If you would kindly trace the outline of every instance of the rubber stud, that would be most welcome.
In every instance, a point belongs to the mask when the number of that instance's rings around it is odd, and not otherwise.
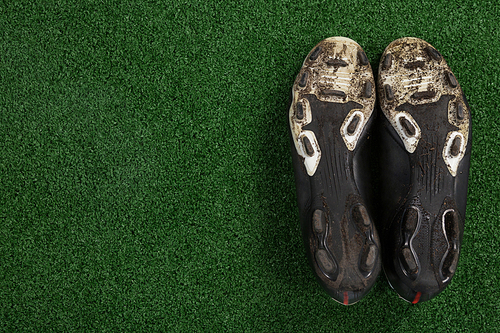
[[[450,154],[453,156],[458,156],[459,152],[460,152],[461,140],[460,136],[457,135],[454,139],[450,148]]]
[[[308,72],[304,72],[301,77],[300,81],[299,82],[299,86],[301,87],[305,87],[307,83],[308,77]]]
[[[361,257],[361,269],[364,271],[370,271],[373,267],[375,263],[377,251],[377,247],[373,244],[369,244],[371,245],[365,245],[365,247],[363,253]]]
[[[347,130],[348,134],[353,135],[358,125],[360,119],[361,118],[357,115],[353,117],[349,125],[348,124]]]
[[[352,217],[358,224],[361,223],[365,226],[369,226],[370,224],[370,218],[366,209],[362,204],[361,204],[354,206],[352,212]]]
[[[365,66],[368,64],[368,59],[364,51],[362,50],[358,50],[357,54],[357,58],[360,65]]]
[[[447,72],[446,71],[445,76],[450,86],[454,88],[458,85],[458,83],[453,73],[449,72]]]
[[[318,249],[315,255],[316,261],[321,270],[325,273],[330,274],[335,272],[337,268],[337,266],[335,262],[331,259],[328,253],[325,249]]]
[[[313,222],[313,228],[315,232],[319,234],[323,233],[326,229],[326,218],[325,214],[322,210],[318,209],[314,211],[312,222]]]
[[[372,83],[371,81],[367,81],[365,84],[364,89],[364,97],[366,98],[370,98],[372,95]]]
[[[304,117],[304,111],[302,102],[298,102],[296,106],[296,117],[297,119],[302,120]]]
[[[458,224],[458,219],[454,210],[449,210],[444,216],[444,222],[446,234],[447,238],[450,240],[454,239],[457,236],[458,232],[458,227],[457,222]]]
[[[390,101],[394,99],[394,93],[391,86],[389,84],[385,84],[384,87],[386,99]]]
[[[459,104],[458,102],[456,106],[457,112],[457,117],[459,120],[463,120],[464,118],[464,109],[463,104],[459,102]]]
[[[302,140],[303,142],[304,148],[305,146],[306,154],[309,156],[313,156],[314,154],[314,149],[308,137],[307,136],[303,136]]]
[[[390,53],[386,55],[383,62],[383,69],[387,69],[391,67],[392,63],[392,53],[391,55]]]
[[[326,64],[329,66],[331,66],[346,67],[348,63],[340,59],[331,58],[326,61]]]
[[[409,237],[411,237],[416,230],[418,222],[418,213],[417,209],[411,207],[406,210],[404,215],[403,218],[403,230],[405,234]]]
[[[417,268],[417,265],[414,257],[410,249],[411,248],[405,247],[402,250],[403,260],[404,258],[405,262],[407,268],[410,273],[415,272]]]
[[[322,49],[319,45],[318,47],[314,49],[314,50],[311,54],[309,58],[309,59],[313,61],[316,60],[321,52]]]
[[[459,260],[452,260],[450,264],[447,269],[449,273],[447,274],[450,275],[451,275],[455,273],[458,261]]]
[[[415,61],[413,62],[405,63],[404,68],[412,70],[415,70],[417,68],[423,68],[425,65],[425,61]]]
[[[345,92],[344,92],[340,90],[328,89],[324,89],[326,90],[322,90],[322,94],[331,96],[342,97],[342,98],[346,96]]]
[[[438,61],[440,61],[442,57],[441,56],[441,55],[437,50],[432,47],[429,46],[425,49],[427,53],[433,60]]]
[[[411,97],[411,98],[419,100],[426,99],[430,99],[435,97],[436,96],[436,92],[432,90],[427,90],[429,91],[419,91],[414,93]]]
[[[405,132],[407,136],[414,136],[416,132],[415,129],[415,128],[411,122],[407,119],[405,117],[401,117],[399,120],[399,121]]]
[[[455,273],[458,261],[459,255],[459,249],[456,245],[456,241],[459,233],[458,217],[455,211],[451,210],[446,213],[443,218],[444,218],[446,237],[448,241],[449,248],[449,252],[443,262],[442,273],[445,278],[449,278]]]

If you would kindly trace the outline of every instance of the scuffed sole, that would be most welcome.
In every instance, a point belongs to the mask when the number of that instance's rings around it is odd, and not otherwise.
[[[332,37],[322,41],[316,45],[306,58],[292,89],[292,101],[289,113],[289,120],[293,141],[298,154],[304,159],[304,165],[309,175],[314,175],[322,155],[322,150],[318,143],[315,133],[302,129],[312,121],[311,107],[305,95],[315,95],[318,100],[326,102],[344,103],[353,102],[358,103],[362,106],[352,110],[346,117],[340,129],[340,133],[347,148],[352,151],[355,149],[360,136],[373,111],[375,102],[375,81],[366,55],[360,46],[353,40],[343,37]]]

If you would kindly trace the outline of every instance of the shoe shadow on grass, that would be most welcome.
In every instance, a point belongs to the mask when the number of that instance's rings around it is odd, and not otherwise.
[[[270,293],[268,302],[296,301],[314,290],[319,293],[321,289],[316,283],[314,276],[309,267],[302,239],[296,195],[294,174],[290,149],[288,120],[289,98],[290,90],[295,76],[287,85],[280,86],[276,95],[284,96],[276,101],[269,100],[268,105],[273,105],[265,115],[259,125],[261,134],[259,143],[256,149],[261,172],[256,180],[258,184],[256,193],[261,205],[259,209],[263,218],[258,225],[263,228],[256,232],[260,233],[259,250],[259,255],[262,260],[257,268],[263,272],[261,288],[266,288]]]

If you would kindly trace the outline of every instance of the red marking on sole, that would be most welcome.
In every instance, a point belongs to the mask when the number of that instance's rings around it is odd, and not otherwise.
[[[343,295],[344,297],[343,305],[344,303],[344,305],[348,305],[348,299],[349,301],[348,296],[348,292],[346,291],[344,291]]]
[[[421,292],[417,292],[417,293],[413,301],[412,300],[412,304],[417,304],[419,301],[421,296]]]

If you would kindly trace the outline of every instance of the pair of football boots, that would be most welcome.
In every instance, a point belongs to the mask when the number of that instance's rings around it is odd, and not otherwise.
[[[382,55],[376,84],[368,58],[362,48],[353,40],[341,37],[324,39],[308,54],[293,86],[289,117],[292,151],[302,232],[310,264],[320,284],[332,298],[345,305],[356,303],[369,291],[383,267],[390,284],[402,298],[415,304],[430,299],[440,293],[450,282],[457,268],[464,226],[471,143],[471,121],[469,105],[456,78],[440,53],[428,43],[418,38],[401,38],[391,43]],[[375,112],[376,96],[381,112]]]

